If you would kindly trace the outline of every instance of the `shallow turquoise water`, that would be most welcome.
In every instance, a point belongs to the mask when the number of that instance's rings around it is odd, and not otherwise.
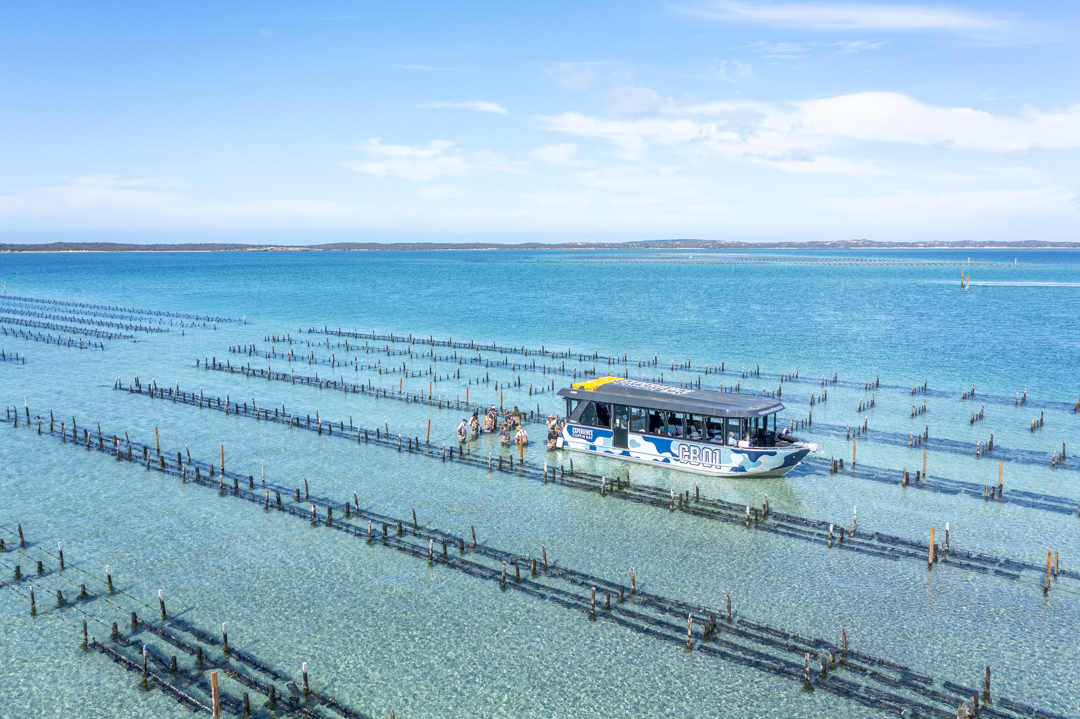
[[[783,385],[790,416],[804,418],[823,373],[843,380],[813,412],[818,426],[869,423],[872,435],[858,445],[859,463],[892,469],[921,467],[921,451],[874,442],[873,432],[921,432],[970,444],[970,455],[929,451],[930,475],[996,486],[997,460],[975,458],[975,443],[993,434],[999,447],[1043,451],[1046,462],[1004,462],[1006,486],[1079,499],[1080,418],[1067,409],[1047,409],[1042,430],[1027,431],[1038,409],[986,401],[985,394],[1072,403],[1080,393],[1079,254],[974,250],[836,253],[837,264],[818,264],[819,254],[790,252],[791,263],[695,264],[655,253],[602,253],[605,262],[581,262],[589,253],[295,253],[0,256],[0,273],[11,294],[248,318],[246,322],[107,343],[106,352],[88,352],[2,337],[3,349],[27,353],[26,365],[0,363],[4,404],[62,415],[149,443],[158,426],[163,449],[214,462],[223,443],[228,467],[295,487],[307,476],[314,490],[400,517],[415,506],[421,521],[462,535],[474,524],[483,542],[534,555],[542,542],[556,562],[624,582],[632,563],[649,591],[720,607],[727,592],[743,615],[834,641],[845,624],[854,645],[939,678],[975,686],[986,663],[994,667],[994,691],[1069,715],[1080,715],[1074,635],[1080,624],[1080,590],[1064,580],[1045,598],[1036,576],[1018,581],[867,557],[614,500],[341,441],[112,391],[113,378],[149,380],[313,414],[422,437],[430,417],[433,443],[451,442],[458,412],[197,370],[194,358],[240,359],[226,348],[312,325],[615,353],[727,367],[702,382],[732,384],[741,368],[761,364],[761,377],[742,381],[743,390],[776,389],[779,373],[799,370],[801,380]],[[62,539],[69,562],[97,573],[110,563],[123,589],[153,607],[157,589],[164,587],[173,612],[209,632],[228,620],[232,642],[292,674],[307,660],[315,686],[374,716],[499,716],[872,716],[880,712],[632,633],[339,535],[220,498],[211,492],[0,424],[0,526],[22,523],[30,539],[52,548]],[[773,510],[847,524],[857,504],[860,528],[922,539],[949,521],[954,545],[1038,563],[1052,547],[1071,570],[1080,554],[1080,518],[798,469],[783,480],[710,480],[634,465],[635,480],[758,505],[767,491]],[[76,630],[48,616],[29,617],[23,597],[0,590],[0,716],[181,716],[189,713],[97,655],[83,655]],[[909,386],[924,381],[949,395],[927,397],[927,414],[911,419]],[[505,401],[558,412],[558,401],[507,388]],[[826,456],[851,456],[842,435],[809,432]],[[875,407],[860,416],[861,382],[881,376]],[[576,455],[574,464],[612,475],[624,465]],[[491,369],[492,379],[542,383],[551,377]],[[346,379],[390,386],[398,377],[345,370]],[[1065,441],[1071,452],[1064,467],[1051,471],[1050,456]],[[471,386],[472,400],[498,401],[492,385]],[[444,380],[435,392],[464,396],[463,384]],[[968,415],[985,403],[986,419],[971,426]],[[958,287],[961,268],[974,278],[969,292]],[[92,613],[124,619],[115,609],[95,606]],[[406,381],[413,391],[427,388],[427,378]],[[959,397],[974,382],[974,403]],[[529,461],[546,459],[536,444]]]

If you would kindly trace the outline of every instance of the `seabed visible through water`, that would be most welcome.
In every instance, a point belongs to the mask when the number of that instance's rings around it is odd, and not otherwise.
[[[960,709],[1009,718],[1080,716],[1075,636],[1080,624],[1080,339],[1077,253],[993,250],[803,253],[507,252],[0,254],[8,294],[0,300],[0,438],[0,716],[178,716],[211,712],[215,682],[223,716],[390,717],[480,716],[955,717]],[[555,391],[578,379],[611,374],[755,394],[778,394],[786,409],[781,419],[822,449],[784,478],[709,478],[544,448],[542,418],[565,410]],[[493,404],[524,411],[533,441],[523,452],[487,435],[459,446],[454,427],[473,409]]]

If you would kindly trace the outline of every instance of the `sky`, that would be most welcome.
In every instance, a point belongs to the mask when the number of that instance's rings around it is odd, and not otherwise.
[[[292,242],[433,240],[437,241],[620,240],[687,238],[742,240],[1080,240],[1080,2],[872,2],[712,0],[513,3],[291,2],[24,2],[0,1],[0,241],[39,241],[43,238],[186,241],[288,237]]]

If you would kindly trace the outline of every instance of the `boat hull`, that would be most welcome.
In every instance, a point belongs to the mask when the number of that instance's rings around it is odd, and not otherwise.
[[[703,475],[716,476],[770,477],[782,476],[792,469],[811,451],[811,447],[799,444],[783,447],[746,448],[717,445],[711,443],[630,433],[625,448],[614,446],[614,434],[612,430],[569,424],[562,431],[563,448]]]

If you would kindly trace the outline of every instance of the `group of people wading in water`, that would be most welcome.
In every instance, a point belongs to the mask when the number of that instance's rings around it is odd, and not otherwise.
[[[528,433],[524,425],[525,415],[516,405],[512,411],[504,412],[502,423],[499,423],[499,412],[495,405],[492,405],[481,421],[477,409],[469,419],[463,419],[457,429],[459,443],[464,444],[470,440],[478,438],[481,433],[498,433],[500,446],[518,445],[523,446],[529,443]],[[550,451],[556,447],[557,439],[561,432],[562,428],[555,415],[550,414],[547,421],[547,447]]]

